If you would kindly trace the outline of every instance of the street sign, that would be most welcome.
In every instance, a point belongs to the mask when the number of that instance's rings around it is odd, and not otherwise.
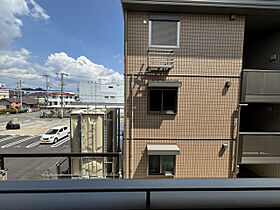
[[[40,105],[44,105],[46,102],[45,98],[38,98],[38,104]]]

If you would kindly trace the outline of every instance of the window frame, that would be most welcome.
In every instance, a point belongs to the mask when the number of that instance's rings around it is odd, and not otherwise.
[[[149,87],[148,90],[148,98],[147,102],[148,100],[147,108],[148,114],[158,114],[173,115],[177,115],[178,113],[178,88],[176,87],[171,88],[161,87],[163,88],[158,87],[154,88],[156,87]],[[153,90],[161,90],[161,94],[163,95],[163,91],[166,90],[176,90],[176,108],[175,112],[173,112],[170,110],[163,110],[163,96],[161,99],[161,111],[150,111],[150,91]]]
[[[177,22],[177,44],[176,46],[162,45],[153,45],[152,42],[152,22],[155,21],[162,21],[160,20],[149,20],[149,48],[162,48],[175,49],[179,49],[180,47],[180,21],[165,20],[165,21],[176,22]]]
[[[148,156],[147,159],[147,176],[175,176],[176,172],[176,155],[146,155]],[[162,172],[162,157],[164,156],[172,156],[173,158],[173,163],[174,167],[172,175],[166,175],[165,172]],[[150,174],[149,171],[150,168],[149,167],[150,156],[160,156],[160,173],[156,174],[157,173]]]

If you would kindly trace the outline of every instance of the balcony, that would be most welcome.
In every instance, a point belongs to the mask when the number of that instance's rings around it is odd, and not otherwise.
[[[279,164],[280,162],[280,132],[240,132],[239,135],[240,135],[239,150],[239,164]]]
[[[262,70],[244,69],[243,72],[242,88],[241,97],[241,102],[244,103],[280,103],[280,71],[274,70]]]
[[[174,54],[173,50],[169,50],[161,49],[162,50],[156,49],[149,49],[147,55],[147,67],[148,71],[168,71],[173,68],[174,60]]]

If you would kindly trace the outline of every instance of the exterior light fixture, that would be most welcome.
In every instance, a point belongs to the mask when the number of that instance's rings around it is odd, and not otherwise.
[[[230,81],[226,81],[225,86],[227,88],[229,88],[231,86],[231,82]]]
[[[222,147],[223,150],[226,150],[228,148],[228,144],[223,144]]]
[[[229,16],[229,20],[232,21],[236,19],[237,15],[235,14],[230,14]]]

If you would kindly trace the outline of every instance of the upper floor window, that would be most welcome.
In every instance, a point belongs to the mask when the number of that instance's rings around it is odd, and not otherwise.
[[[181,85],[181,82],[173,80],[167,80],[163,81],[149,81],[148,84],[148,113],[153,114],[177,114],[178,94],[178,87],[182,86]]]
[[[149,47],[162,48],[179,48],[180,30],[180,16],[172,14],[165,14],[151,13],[150,15],[149,28]]]

